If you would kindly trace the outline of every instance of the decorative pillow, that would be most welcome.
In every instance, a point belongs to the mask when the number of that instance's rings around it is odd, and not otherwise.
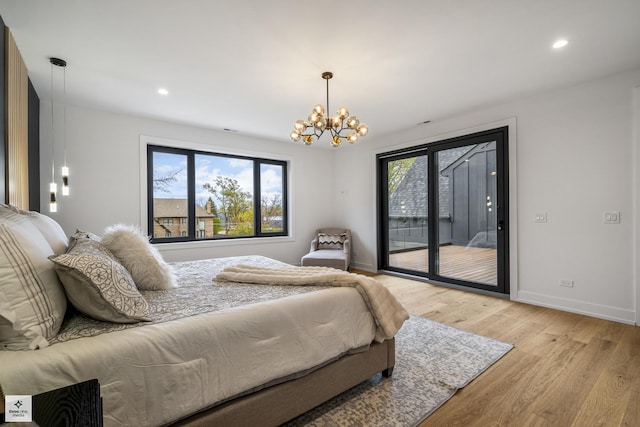
[[[13,206],[7,204],[1,203],[0,204],[0,217],[4,217],[12,213],[15,214],[19,214],[19,209]]]
[[[97,242],[101,242],[101,237],[93,233],[87,231],[81,230],[76,228],[76,232],[69,237],[69,249],[79,240],[85,239],[91,240]]]
[[[343,244],[346,239],[346,233],[338,234],[330,234],[318,233],[318,250],[325,249],[343,249]]]
[[[136,227],[132,225],[117,224],[107,228],[102,238],[102,244],[111,251],[120,262],[127,268],[139,290],[159,290],[168,289],[176,286],[176,279],[172,268],[163,259],[158,250],[149,243],[149,239]]]
[[[64,253],[67,249],[68,239],[61,226],[56,221],[49,217],[38,212],[22,210],[10,205],[0,204],[0,218],[11,223],[15,223],[29,221],[37,228],[49,244],[56,255]]]
[[[138,291],[129,273],[100,242],[89,239],[78,239],[66,254],[49,257],[56,265],[56,271],[65,288],[68,299],[76,309],[95,319],[120,323],[132,323],[149,320],[149,307],[147,302]]]
[[[68,239],[62,227],[53,219],[38,212],[21,210],[20,214],[27,216],[35,227],[40,231],[51,247],[55,255],[63,254],[67,250],[68,244]]]
[[[55,336],[58,332],[66,312],[67,302],[63,288],[55,272],[54,266],[46,259],[54,254],[49,244],[35,226],[27,221],[15,223],[5,221],[0,224],[0,275],[2,279],[0,289],[0,347],[17,350],[43,348],[49,345],[47,340]]]

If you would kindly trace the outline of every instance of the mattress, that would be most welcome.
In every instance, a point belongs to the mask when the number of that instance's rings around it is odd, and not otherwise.
[[[115,329],[109,329],[110,324],[88,320],[79,314],[66,321],[57,340],[45,349],[30,351],[0,351],[0,382],[6,394],[35,394],[93,378],[99,378],[103,400],[105,426],[146,426],[166,424],[236,396],[327,363],[344,354],[366,348],[375,337],[375,323],[360,294],[353,288],[326,288],[217,283],[211,280],[220,269],[234,264],[283,265],[267,258],[254,256],[226,258],[174,264],[180,283],[178,290],[144,293],[152,308],[152,322],[137,325],[117,325]],[[174,308],[169,310],[158,301],[163,301]]]

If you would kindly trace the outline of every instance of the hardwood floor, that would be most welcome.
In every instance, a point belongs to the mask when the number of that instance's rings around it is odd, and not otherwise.
[[[418,281],[384,275],[374,276],[386,285],[411,313],[492,338],[514,344],[514,349],[454,396],[418,427],[463,426],[640,426],[640,328],[613,322],[433,285]]]

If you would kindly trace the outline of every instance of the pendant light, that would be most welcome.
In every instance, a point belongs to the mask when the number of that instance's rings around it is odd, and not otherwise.
[[[54,104],[54,66],[63,68],[63,86],[62,90],[63,96],[63,113],[62,122],[63,154],[63,165],[61,169],[62,185],[62,195],[65,196],[69,195],[69,169],[66,162],[66,65],[66,61],[61,59],[53,57],[49,58],[51,66],[51,119],[52,171],[52,180],[50,184],[50,212],[57,212],[57,184],[55,180],[55,137]]]

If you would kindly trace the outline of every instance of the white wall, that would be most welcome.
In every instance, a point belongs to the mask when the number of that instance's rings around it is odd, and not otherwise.
[[[146,196],[140,186],[140,135],[157,136],[205,145],[226,146],[231,150],[257,154],[272,153],[274,157],[291,159],[289,180],[290,190],[292,238],[271,238],[229,242],[170,244],[157,245],[166,259],[171,261],[251,254],[265,255],[288,263],[299,264],[301,256],[307,253],[315,227],[333,225],[335,218],[333,190],[333,155],[330,150],[268,140],[168,123],[159,121],[68,106],[66,110],[67,162],[70,168],[70,196],[62,197],[58,191],[58,212],[49,214],[60,223],[69,235],[79,228],[99,234],[109,225],[118,222],[141,225],[141,203]],[[50,104],[44,100],[41,104],[41,165],[42,211],[48,213],[48,190],[51,177]],[[62,142],[56,142],[56,170],[61,165],[63,149]]]
[[[369,135],[355,145],[333,150],[313,148],[80,108],[67,107],[67,144],[72,196],[60,199],[59,213],[51,214],[69,234],[77,227],[100,233],[107,226],[116,222],[139,224],[141,215],[140,164],[139,138],[141,134],[204,144],[227,145],[236,149],[291,157],[292,238],[245,242],[173,245],[161,247],[167,260],[195,259],[260,253],[295,265],[306,251],[315,227],[333,225],[351,227],[354,237],[355,265],[366,270],[376,270],[375,154],[389,149],[418,144],[474,130],[507,120],[515,120],[515,136],[510,143],[517,144],[516,157],[511,159],[513,216],[512,257],[512,297],[518,300],[630,323],[636,320],[636,301],[640,302],[635,252],[640,241],[640,215],[636,210],[634,189],[638,188],[635,156],[640,156],[634,144],[640,144],[640,138],[633,133],[634,114],[633,88],[640,85],[640,69],[584,84],[493,107],[386,136],[376,135],[374,123]],[[41,102],[41,175],[43,212],[48,205],[47,191],[51,173],[49,134],[49,104]],[[621,211],[622,222],[618,225],[603,225],[603,211]],[[533,223],[537,212],[548,212],[548,224]],[[573,289],[558,286],[559,279],[575,280]],[[62,147],[56,147],[56,159],[60,161]]]
[[[635,322],[636,270],[634,229],[638,220],[634,204],[634,179],[633,88],[640,84],[640,69],[587,83],[478,111],[460,117],[439,121],[392,135],[376,136],[374,125],[368,137],[349,149],[335,155],[336,187],[336,205],[356,235],[357,266],[368,270],[376,268],[375,153],[406,146],[415,145],[477,130],[511,118],[516,122],[516,137],[509,144],[517,144],[517,157],[511,160],[512,173],[511,198],[518,210],[511,212],[512,227],[516,223],[517,245],[511,246],[511,256],[518,261],[512,272],[512,299],[631,323]],[[603,211],[620,211],[622,220],[620,225],[604,225]],[[537,212],[548,212],[547,224],[534,223]],[[559,279],[574,280],[574,288],[559,287]]]
[[[634,88],[634,145],[634,165],[633,194],[632,198],[634,202],[635,213],[634,217],[635,241],[635,245],[633,253],[633,258],[635,265],[634,273],[635,293],[635,307],[636,311],[635,324],[640,326],[640,262],[638,261],[640,258],[640,85]]]

